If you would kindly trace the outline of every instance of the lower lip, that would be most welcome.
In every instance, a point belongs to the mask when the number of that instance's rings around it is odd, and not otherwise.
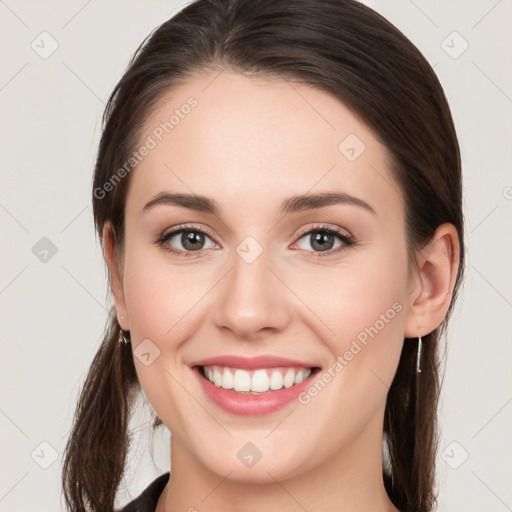
[[[307,389],[310,385],[312,380],[316,375],[317,371],[313,372],[306,380],[289,388],[283,388],[271,391],[258,395],[239,393],[216,386],[202,376],[200,367],[194,367],[193,370],[199,380],[201,386],[208,397],[216,404],[229,413],[240,415],[248,415],[253,416],[271,413],[284,407],[291,402],[297,399],[299,394]]]

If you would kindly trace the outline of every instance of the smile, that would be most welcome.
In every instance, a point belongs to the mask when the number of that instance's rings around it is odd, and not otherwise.
[[[213,366],[201,366],[202,375],[217,387],[242,393],[259,394],[279,390],[283,388],[290,388],[304,381],[313,373],[311,368],[280,367],[249,370],[212,365]]]
[[[321,370],[320,366],[316,366],[302,361],[267,355],[252,357],[245,357],[230,355],[224,355],[192,362],[190,366],[197,378],[206,399],[230,414],[252,416],[269,414],[296,402],[299,394],[309,387]]]

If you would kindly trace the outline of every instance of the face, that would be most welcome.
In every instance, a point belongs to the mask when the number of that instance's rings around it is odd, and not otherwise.
[[[132,172],[126,205],[122,297],[117,301],[127,320],[138,378],[153,408],[172,433],[171,456],[186,459],[208,471],[242,481],[263,482],[291,477],[329,463],[351,465],[381,457],[382,420],[388,388],[396,370],[403,342],[411,286],[405,234],[403,200],[387,163],[387,154],[370,129],[333,96],[309,86],[246,77],[225,71],[219,75],[205,72],[169,92],[147,122],[140,142],[150,148]],[[183,194],[208,198],[197,204]],[[205,380],[204,370],[217,384]],[[173,199],[164,194],[181,194]]]

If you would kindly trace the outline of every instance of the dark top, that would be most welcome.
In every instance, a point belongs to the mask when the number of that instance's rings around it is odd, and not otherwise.
[[[155,512],[158,501],[170,477],[170,471],[161,475],[151,482],[139,496],[127,504],[117,512]]]

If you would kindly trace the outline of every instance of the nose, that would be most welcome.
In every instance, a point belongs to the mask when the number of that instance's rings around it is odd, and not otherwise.
[[[270,265],[265,251],[253,261],[244,258],[242,253],[234,253],[232,261],[232,268],[219,285],[220,289],[215,307],[214,322],[220,329],[229,330],[239,340],[254,340],[268,335],[273,331],[277,332],[286,328],[291,319],[291,310],[290,293],[276,271]]]

